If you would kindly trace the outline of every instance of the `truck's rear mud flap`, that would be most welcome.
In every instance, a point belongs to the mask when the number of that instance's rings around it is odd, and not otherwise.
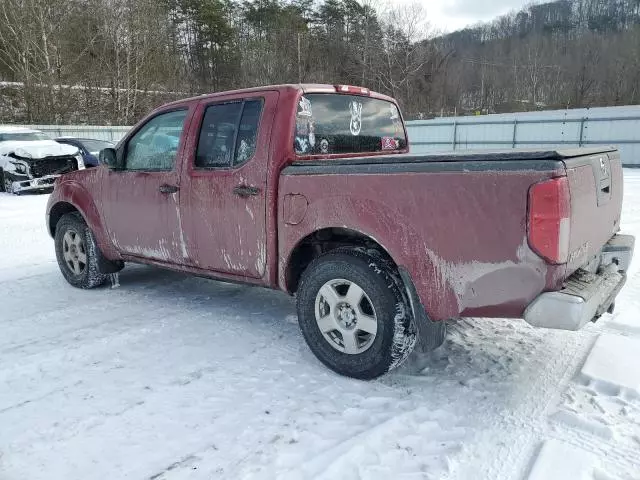
[[[414,316],[418,337],[412,356],[423,356],[442,345],[446,336],[446,322],[442,321],[434,322],[428,316],[425,309],[420,300],[413,282],[409,273],[400,266],[400,274],[405,286],[407,290]]]

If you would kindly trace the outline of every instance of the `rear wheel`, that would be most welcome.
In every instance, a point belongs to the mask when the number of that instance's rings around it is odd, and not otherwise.
[[[89,289],[102,285],[108,276],[101,273],[98,267],[99,251],[93,234],[80,215],[76,213],[71,213],[63,216],[56,225],[55,241],[56,257],[62,274],[71,285],[80,288]]]
[[[340,249],[321,256],[312,262],[303,274],[297,296],[297,303],[299,324],[306,342],[319,360],[337,373],[360,379],[372,379],[382,375],[401,364],[413,349],[416,341],[416,332],[407,298],[394,272],[381,258],[361,250],[349,249]]]

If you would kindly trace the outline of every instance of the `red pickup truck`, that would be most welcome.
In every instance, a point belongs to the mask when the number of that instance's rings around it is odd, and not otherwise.
[[[522,318],[534,326],[575,330],[612,309],[632,256],[635,238],[618,234],[623,193],[621,160],[616,149],[520,150],[410,155],[406,130],[395,100],[356,86],[283,85],[224,92],[179,101],[160,107],[134,127],[115,148],[101,151],[101,167],[66,174],[58,180],[48,202],[46,224],[54,240],[59,267],[70,284],[84,289],[98,286],[127,262],[152,264],[201,276],[280,289],[296,296],[299,324],[308,346],[323,363],[336,372],[358,378],[375,378],[400,364],[416,346],[429,351],[444,342],[445,320],[462,316]]]

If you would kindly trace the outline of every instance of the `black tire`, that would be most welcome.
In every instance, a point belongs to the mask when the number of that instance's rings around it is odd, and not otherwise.
[[[7,188],[6,189],[5,184],[7,180],[12,179],[12,176],[9,174],[0,169],[0,191],[5,192],[11,194],[19,194],[19,192],[14,192],[12,188]]]
[[[55,236],[55,248],[57,260],[62,274],[67,281],[73,286],[78,288],[89,289],[102,285],[108,276],[100,272],[99,265],[99,250],[92,232],[78,213],[70,213],[61,217],[56,225]],[[77,247],[77,250],[85,255],[85,261],[80,263],[79,273],[73,270],[70,263],[65,258],[65,251],[69,249],[64,243],[67,232],[75,239],[77,235],[80,243],[82,241],[83,248]]]
[[[314,260],[303,273],[297,294],[297,305],[299,325],[309,347],[318,359],[333,371],[350,377],[367,380],[377,378],[398,366],[406,359],[413,349],[417,338],[409,301],[400,280],[391,267],[378,255],[359,249],[346,249],[342,248],[323,255]],[[360,353],[345,353],[335,348],[321,331],[316,320],[316,299],[322,287],[337,278],[354,283],[362,289],[373,309],[377,324],[375,336],[367,349]]]

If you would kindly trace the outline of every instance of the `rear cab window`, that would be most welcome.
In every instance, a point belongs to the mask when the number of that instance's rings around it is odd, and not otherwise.
[[[296,116],[294,139],[294,150],[298,156],[342,154],[360,154],[402,150],[407,147],[406,135],[400,112],[394,103],[381,99],[355,95],[322,93],[303,95],[298,102]]]

